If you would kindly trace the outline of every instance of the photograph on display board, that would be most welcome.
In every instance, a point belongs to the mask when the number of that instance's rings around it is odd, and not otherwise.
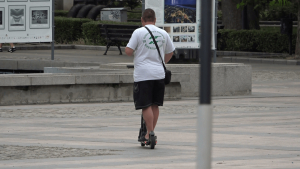
[[[181,26],[181,32],[187,32],[187,26]]]
[[[171,31],[171,27],[164,27],[164,30],[168,33],[172,32]]]
[[[195,26],[188,26],[188,32],[195,32]]]
[[[181,35],[180,38],[180,42],[187,42],[187,36],[185,35]]]
[[[49,15],[50,7],[30,7],[30,28],[33,29],[46,29],[50,28],[50,22]]]
[[[173,42],[180,42],[180,37],[178,36],[173,36]]]
[[[5,9],[6,8],[0,7],[0,30],[3,30],[5,28],[5,24],[4,26],[5,22]]]
[[[27,2],[29,0],[7,0],[7,2]]]
[[[164,22],[167,23],[196,23],[196,0],[165,0],[164,18]]]
[[[25,22],[27,21],[25,20],[26,14],[25,16],[26,10],[26,6],[24,5],[20,6],[9,6],[9,15],[8,13],[9,21],[9,31],[25,31],[26,29]]]
[[[188,35],[187,38],[188,42],[195,42],[195,35]]]
[[[173,32],[176,32],[174,33],[179,32],[180,32],[180,26],[174,26],[173,28]]]

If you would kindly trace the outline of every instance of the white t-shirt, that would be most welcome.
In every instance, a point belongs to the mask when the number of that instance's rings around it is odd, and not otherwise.
[[[157,80],[165,78],[165,74],[161,59],[156,48],[155,44],[154,44],[150,34],[146,28],[142,27],[142,28],[137,29],[133,32],[132,36],[127,45],[130,48],[134,50],[134,81],[136,82],[150,80]],[[154,25],[145,25],[152,33],[156,40],[159,47],[162,58],[164,59],[165,54],[173,52],[175,48],[168,33],[164,30],[159,28]]]

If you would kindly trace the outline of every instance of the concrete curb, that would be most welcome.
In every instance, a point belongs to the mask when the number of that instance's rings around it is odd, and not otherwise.
[[[267,56],[273,55],[271,56],[276,55],[278,56],[283,55],[287,55],[285,54],[280,53],[276,53],[256,52],[250,52],[230,51],[217,51],[217,55],[220,56],[256,56],[269,55]],[[84,45],[79,45],[65,44],[67,45],[60,44],[56,44],[55,47],[55,49],[72,49],[91,50],[100,50],[104,51],[106,50],[106,46],[102,46]],[[37,44],[32,45],[28,44],[29,45],[25,44],[26,45],[16,45],[17,50],[51,50],[51,44]],[[109,48],[109,50],[116,51],[118,50],[118,48],[114,46],[113,46]],[[9,47],[7,46],[3,46],[4,51],[5,50],[8,50]],[[125,49],[125,47],[121,47],[121,50],[124,51]]]
[[[101,46],[83,45],[64,45],[58,44],[60,45],[54,45],[55,49],[73,49],[90,50],[97,50],[104,51],[106,50],[106,46]],[[19,50],[51,50],[51,45],[41,44],[43,45],[19,45],[21,46],[16,45],[16,49]],[[114,46],[113,46],[109,48],[109,51],[118,51],[118,48]],[[8,46],[4,46],[1,48],[5,51],[9,49],[9,47]],[[125,47],[121,47],[121,50],[124,51],[125,51]]]
[[[223,56],[222,61],[230,62],[247,63],[255,63],[272,64],[276,64],[293,65],[300,65],[300,60],[293,60],[277,59],[273,59],[257,58],[249,58],[233,57],[224,57]]]
[[[286,55],[288,54],[282,53],[274,53],[258,52],[249,52],[233,51],[217,51],[217,56],[245,56],[243,57],[252,56],[279,56]]]

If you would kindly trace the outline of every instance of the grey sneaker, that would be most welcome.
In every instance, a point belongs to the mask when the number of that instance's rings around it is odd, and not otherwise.
[[[16,51],[16,48],[9,48],[8,52],[12,53]]]

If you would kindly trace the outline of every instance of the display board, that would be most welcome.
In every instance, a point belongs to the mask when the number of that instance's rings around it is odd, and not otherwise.
[[[201,0],[145,0],[145,9],[150,8],[154,10],[156,14],[156,26],[160,27],[160,28],[165,30],[170,36],[176,48],[200,48],[201,25],[200,18],[200,5]],[[213,10],[212,11],[212,24],[213,28],[212,35],[212,49],[215,49],[215,35],[214,31],[215,25],[215,3],[216,2],[212,1]]]
[[[0,0],[0,43],[10,43],[33,42],[52,42],[52,1],[48,0]]]

